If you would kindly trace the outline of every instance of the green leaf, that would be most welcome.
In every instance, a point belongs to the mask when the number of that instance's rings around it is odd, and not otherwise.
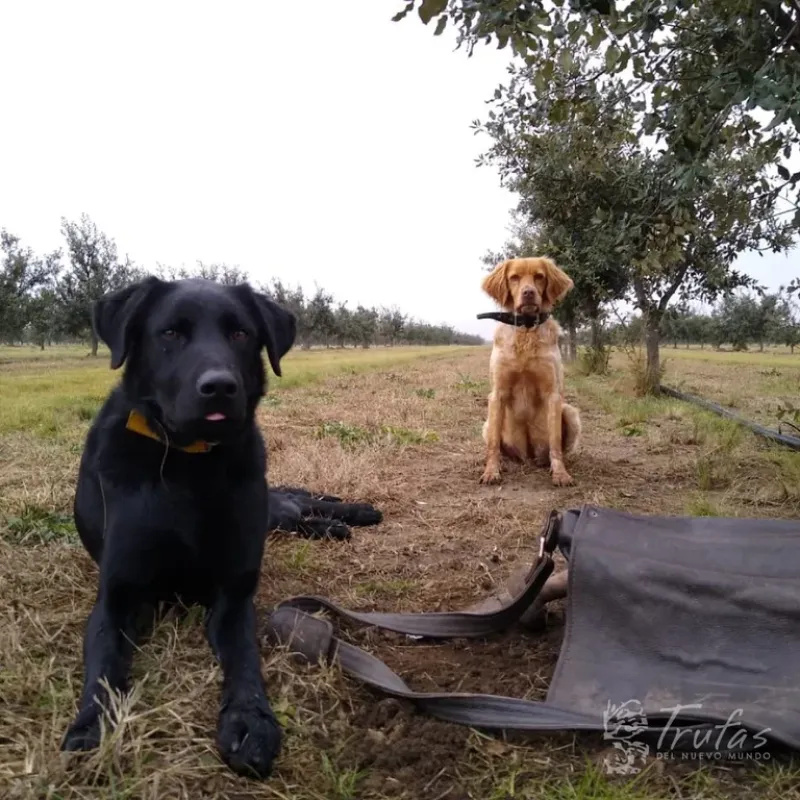
[[[551,108],[548,116],[550,121],[557,124],[563,122],[567,117],[568,110],[565,103],[562,101],[556,101]]]
[[[791,179],[791,175],[789,171],[785,166],[781,165],[777,165],[777,172],[781,179],[787,181]]]
[[[570,72],[574,64],[573,56],[569,49],[563,49],[559,56],[559,62],[563,71],[567,73]]]
[[[785,105],[779,109],[770,122],[764,129],[765,132],[773,129],[782,124],[788,117],[791,109],[789,105]]]
[[[611,44],[607,49],[605,55],[605,67],[610,72],[613,70],[620,56],[620,51],[616,44]]]
[[[447,23],[447,15],[442,15],[439,19],[436,27],[434,31],[434,35],[437,36],[441,35],[444,31],[446,27]]]
[[[645,136],[650,136],[658,126],[658,114],[645,114],[642,120],[642,131]]]
[[[409,12],[413,10],[415,2],[415,0],[410,0],[406,5],[404,9],[396,14],[392,19],[393,22],[398,22],[405,18]]]
[[[606,34],[601,25],[596,22],[593,25],[593,31],[591,36],[588,40],[588,43],[591,49],[596,50],[605,39],[606,38]]]
[[[447,0],[423,0],[418,11],[419,16],[423,23],[427,25],[434,17],[443,13],[447,7]]]

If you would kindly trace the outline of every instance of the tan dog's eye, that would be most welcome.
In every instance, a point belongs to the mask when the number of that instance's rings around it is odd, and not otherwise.
[[[509,278],[509,282],[514,283],[518,282],[520,279],[518,275],[511,275]]]
[[[535,276],[534,281],[537,284],[541,284],[545,282],[545,277],[544,275],[540,273]]]

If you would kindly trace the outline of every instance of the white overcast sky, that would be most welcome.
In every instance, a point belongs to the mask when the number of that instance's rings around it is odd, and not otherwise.
[[[491,169],[473,166],[487,140],[474,135],[469,122],[485,115],[485,102],[505,76],[506,53],[482,46],[471,59],[454,50],[452,34],[437,38],[416,19],[390,23],[403,0],[308,0],[296,3],[179,1],[122,3],[44,0],[36,3],[5,2],[0,5],[0,72],[3,76],[3,119],[0,129],[0,224],[39,252],[61,246],[60,219],[88,213],[125,253],[143,266],[221,261],[240,265],[261,281],[274,276],[313,290],[315,282],[350,304],[395,304],[414,316],[490,336],[494,323],[474,319],[493,305],[480,291],[482,253],[503,243],[513,199]],[[798,274],[796,254],[784,256],[745,254],[739,264],[772,288]]]

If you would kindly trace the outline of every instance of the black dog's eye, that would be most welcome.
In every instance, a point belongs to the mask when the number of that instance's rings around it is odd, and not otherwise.
[[[179,336],[178,332],[174,329],[165,329],[161,334],[164,339],[169,340],[176,340]]]
[[[249,334],[245,331],[240,329],[235,331],[231,333],[230,337],[233,341],[237,341],[241,342],[245,341],[249,338]]]

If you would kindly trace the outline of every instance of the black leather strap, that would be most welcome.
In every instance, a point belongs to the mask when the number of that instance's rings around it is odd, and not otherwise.
[[[302,622],[305,617],[323,610],[331,612],[339,618],[407,635],[434,638],[474,638],[486,636],[504,630],[517,621],[532,604],[543,588],[554,568],[553,553],[558,541],[561,514],[553,510],[547,519],[540,540],[539,553],[526,578],[521,593],[506,606],[489,612],[477,612],[473,611],[414,613],[355,612],[341,607],[329,599],[317,596],[297,596],[281,602],[271,616],[270,626],[280,610],[290,608],[303,613],[293,615],[292,619]]]

